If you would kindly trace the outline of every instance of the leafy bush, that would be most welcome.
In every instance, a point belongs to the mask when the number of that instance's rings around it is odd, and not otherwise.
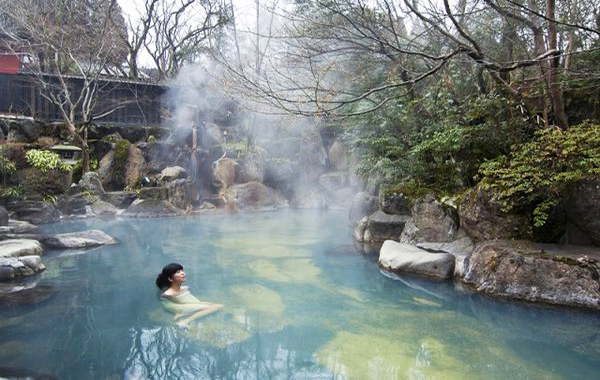
[[[504,212],[519,207],[532,207],[534,226],[539,228],[545,224],[553,207],[558,204],[566,188],[570,185],[582,179],[600,174],[600,125],[586,122],[566,130],[553,127],[538,131],[532,141],[515,147],[511,156],[502,156],[481,165],[480,171],[481,177],[480,186],[486,190],[490,190],[495,198],[499,200]]]
[[[0,186],[0,196],[3,197],[10,197],[21,198],[23,195],[23,191],[21,187],[19,186]]]
[[[25,153],[26,158],[28,163],[35,168],[45,173],[51,170],[57,169],[61,171],[67,172],[71,170],[71,166],[65,163],[61,160],[60,155],[54,152],[44,150],[32,149]]]
[[[16,172],[16,166],[11,160],[7,158],[2,155],[0,155],[0,174],[2,174],[2,184],[5,185],[6,183],[6,177]]]

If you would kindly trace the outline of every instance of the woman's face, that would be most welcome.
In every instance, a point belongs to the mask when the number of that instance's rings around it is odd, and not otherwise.
[[[184,282],[186,279],[186,275],[184,270],[182,268],[175,273],[173,275],[171,278],[171,282],[174,283],[180,284]]]

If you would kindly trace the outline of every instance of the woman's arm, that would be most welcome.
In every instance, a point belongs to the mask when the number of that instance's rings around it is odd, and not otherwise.
[[[189,323],[197,319],[202,317],[213,313],[217,311],[223,307],[223,306],[224,305],[211,303],[208,307],[198,311],[188,317],[181,320],[175,323],[181,327],[187,328],[189,325]]]

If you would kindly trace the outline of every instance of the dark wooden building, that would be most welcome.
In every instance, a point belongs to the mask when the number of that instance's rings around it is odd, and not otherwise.
[[[166,87],[149,82],[130,80],[126,78],[115,78],[103,77],[97,82],[98,90],[97,101],[94,108],[94,115],[105,115],[93,120],[94,124],[129,125],[138,125],[153,126],[160,125],[161,121],[162,98]],[[6,113],[30,116],[40,120],[49,122],[62,120],[60,109],[43,96],[33,75],[21,72],[17,73],[4,73],[0,72],[0,113]],[[76,76],[66,76],[70,88],[75,92],[83,86],[83,79]],[[58,85],[58,77],[49,74],[45,76],[44,80]]]

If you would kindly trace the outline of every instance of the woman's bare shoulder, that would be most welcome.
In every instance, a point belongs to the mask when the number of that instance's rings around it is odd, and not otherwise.
[[[162,293],[161,296],[161,297],[170,298],[175,297],[177,295],[172,289],[168,289]]]

